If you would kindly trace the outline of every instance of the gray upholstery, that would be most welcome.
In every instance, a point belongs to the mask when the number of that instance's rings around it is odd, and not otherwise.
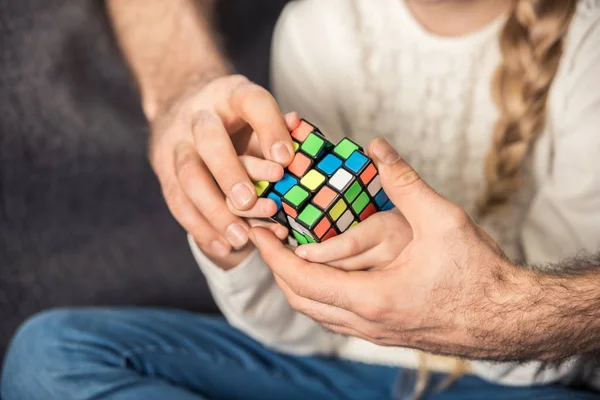
[[[201,311],[216,311],[203,279],[188,250],[184,233],[170,216],[146,157],[147,126],[140,110],[137,95],[114,42],[101,1],[61,0],[0,0],[0,356],[18,324],[26,317],[40,310],[58,306],[128,304],[177,307]],[[220,1],[220,22],[226,31],[226,44],[239,70],[262,84],[266,84],[269,44],[272,27],[284,0],[262,1]]]

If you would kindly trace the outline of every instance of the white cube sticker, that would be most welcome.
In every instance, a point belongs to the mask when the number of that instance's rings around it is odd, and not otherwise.
[[[382,187],[379,175],[377,175],[368,186],[368,191],[371,196],[372,197],[376,197],[375,196],[382,188]]]
[[[329,180],[329,184],[337,190],[337,191],[342,192],[343,190],[353,178],[352,174],[345,170],[340,168],[335,173]]]
[[[351,211],[347,210],[340,218],[337,222],[337,226],[341,233],[347,230],[354,221],[354,217]]]

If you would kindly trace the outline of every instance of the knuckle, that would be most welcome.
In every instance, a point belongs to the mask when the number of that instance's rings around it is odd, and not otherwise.
[[[200,109],[195,111],[192,117],[192,125],[200,129],[206,127],[212,126],[218,121],[218,117],[215,112],[209,109]]]
[[[297,296],[301,296],[305,295],[306,291],[305,283],[301,281],[297,281],[293,282],[289,282],[288,284],[291,291]]]
[[[215,167],[211,170],[213,176],[216,180],[220,188],[225,192],[230,192],[235,184],[241,181],[245,182],[244,175],[240,178],[237,173],[237,169],[231,168],[235,166],[229,164],[225,164],[223,165],[219,165]],[[224,153],[220,152],[214,154],[221,154],[221,158]]]
[[[270,99],[270,95],[267,90],[258,85],[250,82],[246,82],[239,85],[237,89],[234,92],[234,96],[239,103],[239,104],[243,106],[257,103],[266,99]]]
[[[191,125],[196,141],[202,142],[207,138],[211,136],[210,134],[213,130],[212,128],[218,126],[219,118],[215,112],[211,110],[207,109],[202,109],[195,111],[191,119]]]
[[[362,333],[367,336],[370,340],[379,341],[383,340],[384,338],[384,334],[383,330],[379,327],[380,326],[368,324],[361,329]]]
[[[377,321],[380,317],[381,312],[378,307],[374,305],[372,301],[369,301],[369,303],[365,303],[357,307],[357,313],[364,318],[370,321]]]
[[[295,310],[304,314],[306,310],[305,309],[305,305],[301,298],[299,296],[292,294],[288,294],[287,297],[288,302],[291,307]]]
[[[248,84],[250,82],[249,79],[245,76],[241,74],[233,74],[226,77],[226,81],[227,81],[237,86],[244,84]]]
[[[183,203],[183,199],[181,193],[179,189],[179,185],[171,182],[172,183],[167,183],[162,186],[163,195],[168,204],[174,207],[178,207]]]
[[[225,207],[219,204],[215,204],[209,203],[203,207],[204,214],[209,218],[213,220],[226,213],[228,214],[228,212],[225,208]]]
[[[397,253],[401,250],[396,247],[388,242],[386,242],[381,250],[381,254],[379,256],[380,261],[386,263],[392,261],[397,255]],[[391,243],[398,243],[396,235],[394,235],[393,242]]]
[[[421,179],[418,173],[410,166],[403,162],[394,169],[393,177],[393,186],[396,188],[404,188],[412,185],[420,181]]]
[[[306,278],[300,275],[296,275],[294,278],[289,280],[288,283],[290,289],[294,294],[303,298],[307,297],[310,292],[310,285]]]
[[[447,210],[446,215],[446,221],[451,227],[456,228],[463,229],[471,224],[471,220],[469,216],[464,209],[456,205],[452,205],[452,207]]]
[[[357,254],[360,250],[360,243],[357,237],[351,236],[347,239],[346,245],[347,249],[347,250],[349,254],[353,255]]]
[[[191,178],[196,176],[195,172],[196,168],[196,160],[198,156],[192,151],[188,150],[178,156],[175,161],[175,168],[176,174],[180,182],[183,181],[189,181]]]
[[[382,321],[386,320],[390,313],[391,306],[386,296],[380,295],[382,296],[372,297],[368,303],[364,303],[359,309],[359,314],[366,319],[372,321]]]

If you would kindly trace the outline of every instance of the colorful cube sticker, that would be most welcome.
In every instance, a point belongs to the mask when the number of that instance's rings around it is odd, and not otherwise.
[[[277,212],[271,219],[291,229],[289,243],[295,244],[318,243],[339,235],[379,211],[384,211],[394,207],[382,188],[376,167],[360,146],[346,137],[336,145],[327,140],[317,127],[302,119],[300,125],[291,132],[296,154],[279,182],[254,182],[259,197],[272,199],[277,205]]]

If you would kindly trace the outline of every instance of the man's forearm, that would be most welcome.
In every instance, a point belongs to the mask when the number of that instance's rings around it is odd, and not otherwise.
[[[559,360],[571,356],[600,351],[600,254],[568,261],[553,267],[550,273],[527,271],[519,279],[520,283],[505,283],[504,299],[497,302],[497,313],[496,318],[504,327],[498,326],[494,329],[498,332],[507,331],[507,335],[499,335],[498,349],[503,351],[501,358],[516,360]],[[477,335],[484,332],[473,332]],[[493,335],[488,330],[487,335]],[[504,328],[511,325],[511,329]]]
[[[229,73],[230,67],[216,42],[211,23],[215,0],[141,0],[135,1],[107,0],[108,11],[119,43],[140,88],[144,110],[148,118],[152,119],[161,108],[190,84],[204,82]]]

